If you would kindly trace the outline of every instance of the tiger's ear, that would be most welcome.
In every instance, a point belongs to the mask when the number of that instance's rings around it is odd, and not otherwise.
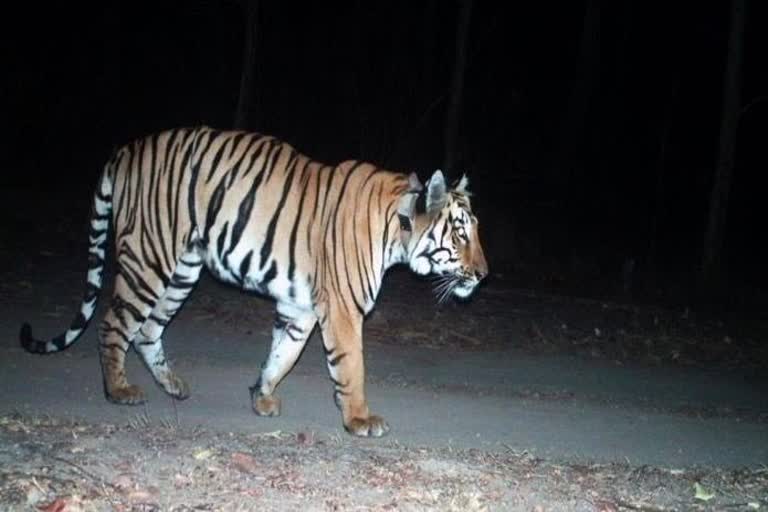
[[[447,200],[447,189],[445,179],[442,172],[438,169],[432,175],[427,184],[427,189],[426,206],[427,212],[433,212],[442,209]]]
[[[415,172],[411,172],[409,176],[409,186],[408,193],[417,193],[421,192],[424,188]]]
[[[463,194],[468,194],[469,192],[468,193],[469,180],[466,174],[462,174],[462,176],[458,183],[455,187],[455,190]]]

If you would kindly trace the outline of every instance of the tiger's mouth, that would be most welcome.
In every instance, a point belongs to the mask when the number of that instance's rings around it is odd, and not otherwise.
[[[479,280],[473,277],[471,278],[465,278],[461,279],[459,284],[453,289],[453,293],[460,298],[465,299],[472,295],[475,290],[479,284]]]
[[[435,277],[435,282],[434,291],[437,297],[439,303],[443,303],[452,295],[464,299],[470,297],[478,285],[480,281],[477,277],[458,274],[440,274]]]

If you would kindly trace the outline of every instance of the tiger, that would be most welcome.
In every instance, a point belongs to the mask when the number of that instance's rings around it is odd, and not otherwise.
[[[364,387],[362,321],[373,309],[387,268],[404,263],[416,274],[435,276],[440,297],[469,298],[489,272],[479,237],[477,217],[472,212],[466,174],[449,186],[438,168],[423,186],[416,173],[393,172],[361,160],[347,160],[333,166],[316,161],[274,136],[241,130],[227,130],[201,126],[168,129],[135,139],[112,153],[97,181],[91,204],[86,289],[79,310],[67,331],[47,341],[34,338],[29,322],[21,324],[20,343],[29,353],[46,354],[65,350],[81,336],[94,314],[105,267],[108,233],[112,235],[115,268],[112,297],[98,328],[99,352],[105,398],[115,404],[140,405],[147,399],[143,390],[126,379],[125,360],[130,347],[136,350],[158,385],[173,398],[183,400],[190,396],[190,387],[171,367],[163,349],[162,334],[194,288],[204,267],[219,281],[271,298],[277,304],[270,349],[255,384],[249,388],[252,408],[259,416],[278,416],[282,402],[274,392],[299,357],[315,326],[319,326],[335,403],[340,410],[344,429],[355,436],[379,437],[390,431],[389,423],[369,410]]]

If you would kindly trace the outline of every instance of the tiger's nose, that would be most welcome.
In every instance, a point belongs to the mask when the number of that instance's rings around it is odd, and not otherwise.
[[[487,275],[487,271],[485,270],[476,270],[474,273],[477,280],[480,281],[484,279]]]

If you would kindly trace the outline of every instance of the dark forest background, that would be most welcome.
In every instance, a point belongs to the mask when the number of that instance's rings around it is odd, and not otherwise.
[[[699,295],[712,187],[718,163],[732,10],[732,2],[642,2],[634,0],[550,2],[426,1],[420,2],[254,2],[189,0],[172,2],[106,2],[98,4],[32,4],[3,16],[2,143],[2,186],[6,195],[34,203],[40,219],[75,212],[85,221],[92,184],[114,147],[156,130],[203,123],[224,129],[239,124],[281,137],[305,153],[329,163],[359,157],[396,170],[416,170],[423,180],[447,163],[451,177],[468,172],[493,274],[525,285],[557,288],[580,294],[627,295],[637,298],[687,300]],[[735,145],[723,249],[712,289],[740,299],[767,287],[768,207],[762,178],[768,163],[765,141],[768,116],[768,70],[764,62],[766,2],[751,1],[746,4],[741,70],[734,127]],[[466,51],[455,141],[446,149],[458,50]],[[248,66],[246,97],[241,99],[244,61]],[[466,42],[459,37],[463,12],[467,21]]]

